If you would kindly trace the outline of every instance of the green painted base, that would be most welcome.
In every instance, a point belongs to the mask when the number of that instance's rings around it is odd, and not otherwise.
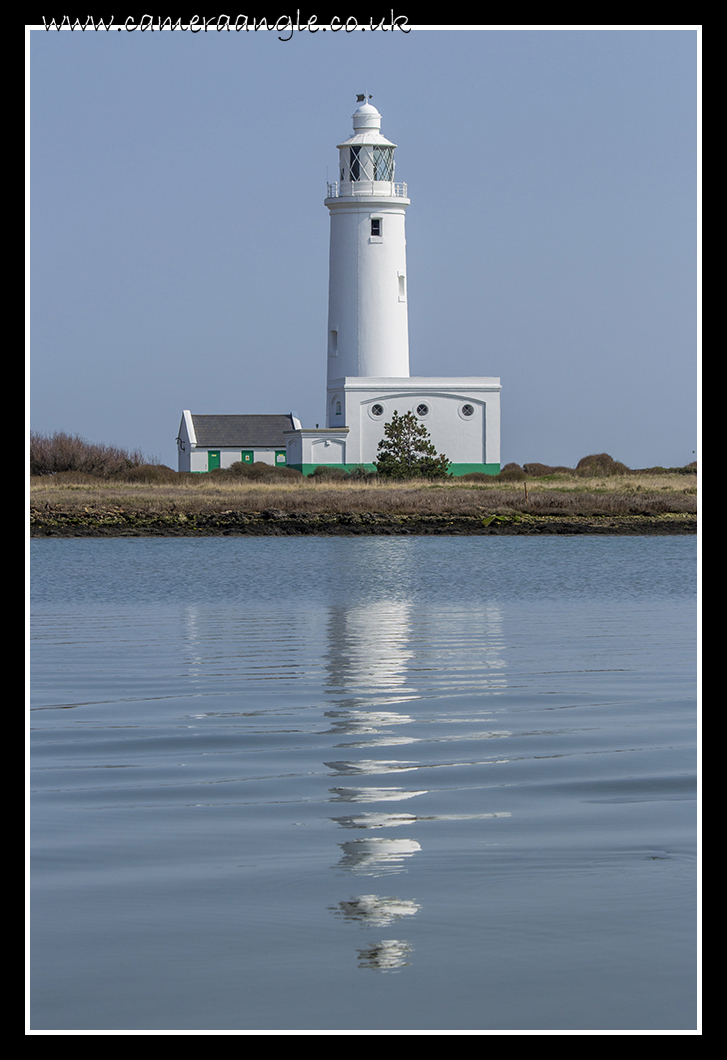
[[[373,464],[333,464],[329,465],[309,464],[302,464],[288,463],[286,466],[295,470],[301,471],[304,475],[309,476],[315,471],[317,467],[325,466],[349,472],[355,468],[363,468],[368,471],[373,472],[376,470]]]
[[[449,470],[451,475],[457,477],[472,473],[482,473],[490,475],[499,475],[501,468],[500,463],[451,463]]]
[[[501,468],[499,463],[452,463],[449,469],[451,476],[458,477],[472,473],[482,473],[495,476],[500,473]],[[338,468],[348,472],[356,468],[364,468],[368,471],[375,471],[374,464],[337,464],[328,466]],[[290,463],[286,466],[302,472],[307,476],[312,474],[319,465],[315,464],[296,464]]]

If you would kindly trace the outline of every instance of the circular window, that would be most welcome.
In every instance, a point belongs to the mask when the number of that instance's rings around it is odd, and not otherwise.
[[[476,406],[472,403],[466,402],[458,405],[457,411],[460,418],[464,420],[470,420],[476,415]]]
[[[377,403],[371,406],[371,414],[376,417],[382,416],[384,412],[384,407],[380,404]]]
[[[429,406],[425,403],[419,403],[416,408],[416,414],[420,417],[424,417],[428,415],[429,411]]]

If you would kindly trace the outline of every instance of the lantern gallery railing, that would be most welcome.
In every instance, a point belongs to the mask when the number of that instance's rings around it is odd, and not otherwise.
[[[334,198],[352,195],[373,195],[407,198],[407,184],[387,181],[365,181],[343,181],[327,182],[327,198]]]

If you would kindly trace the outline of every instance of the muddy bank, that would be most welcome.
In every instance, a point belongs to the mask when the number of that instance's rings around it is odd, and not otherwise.
[[[165,536],[170,537],[328,535],[345,536],[388,535],[537,535],[547,534],[654,535],[694,534],[697,530],[697,516],[692,514],[661,514],[649,513],[622,515],[592,513],[580,515],[537,515],[523,514],[491,515],[454,515],[385,514],[373,512],[310,513],[270,509],[258,512],[225,511],[197,512],[149,512],[110,507],[64,509],[55,506],[43,509],[31,508],[31,537],[100,537]]]

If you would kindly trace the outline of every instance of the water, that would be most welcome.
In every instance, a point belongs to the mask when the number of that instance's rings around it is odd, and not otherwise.
[[[31,1028],[55,1030],[687,1030],[696,1027],[695,540],[687,538],[568,538],[393,538],[45,540],[31,542]]]

